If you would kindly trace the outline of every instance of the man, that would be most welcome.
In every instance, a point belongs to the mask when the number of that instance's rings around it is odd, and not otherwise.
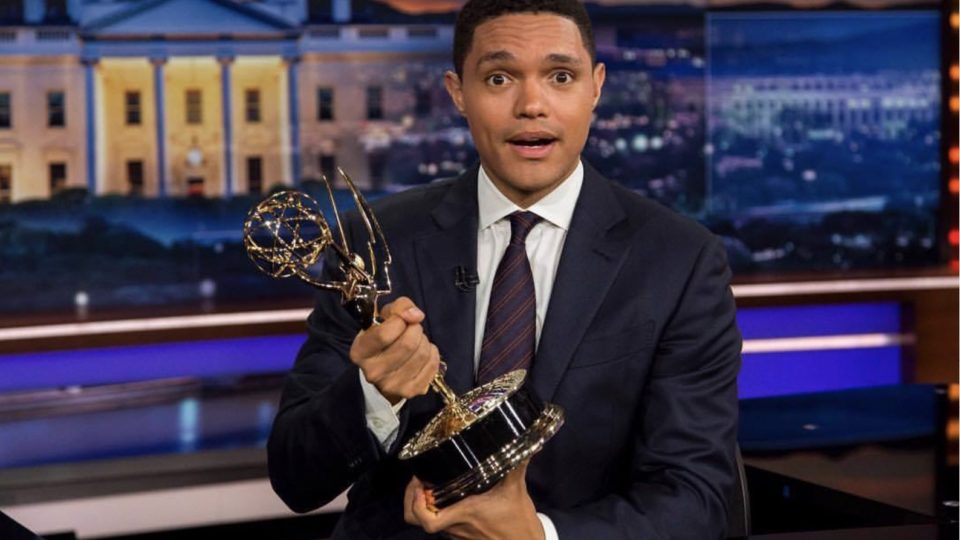
[[[310,336],[290,374],[268,448],[271,478],[275,490],[292,509],[304,512],[326,503],[352,484],[348,505],[333,538],[422,539],[432,532],[463,539],[716,539],[724,536],[727,493],[733,486],[740,337],[736,326],[727,264],[721,244],[701,227],[604,179],[579,159],[605,78],[605,66],[596,62],[592,33],[583,6],[572,0],[478,0],[467,2],[456,23],[453,71],[444,81],[455,105],[468,120],[481,163],[458,178],[405,192],[374,205],[394,255],[393,289],[403,296],[383,307],[383,324],[362,332],[338,307],[335,295],[322,295],[309,322]],[[544,449],[491,490],[435,512],[428,506],[428,494],[395,457],[401,444],[427,422],[441,406],[436,395],[422,397],[439,366],[440,350],[448,364],[446,379],[457,393],[512,367],[528,367],[535,392],[566,409],[566,424]],[[454,276],[476,268],[480,283],[473,289]],[[346,227],[354,239],[360,228]]]

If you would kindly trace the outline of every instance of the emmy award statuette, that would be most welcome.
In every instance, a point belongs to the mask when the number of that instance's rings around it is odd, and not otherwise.
[[[421,430],[406,441],[399,454],[399,459],[407,461],[414,474],[431,489],[436,507],[442,508],[471,495],[486,491],[522,462],[539,451],[564,423],[564,412],[559,406],[541,401],[525,383],[526,370],[509,372],[460,396],[456,395],[444,381],[445,362],[430,386],[441,395],[445,405]],[[391,292],[390,268],[391,256],[383,232],[370,206],[347,174],[338,169],[354,200],[360,222],[366,230],[368,239],[363,253],[352,250],[348,244],[331,185],[326,177],[322,178],[332,207],[339,235],[335,234],[313,198],[297,191],[283,191],[270,196],[251,209],[244,223],[244,244],[249,256],[260,270],[275,278],[295,277],[319,289],[339,292],[343,306],[363,329],[378,324],[378,298]],[[321,280],[310,272],[321,261],[336,261],[338,280]]]

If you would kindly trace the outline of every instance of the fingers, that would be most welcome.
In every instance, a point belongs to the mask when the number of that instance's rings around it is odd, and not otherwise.
[[[383,307],[380,311],[381,318],[385,320],[395,316],[401,318],[409,324],[416,324],[422,322],[426,315],[416,306],[412,300],[407,297],[400,297],[389,304]]]
[[[414,490],[412,504],[408,507],[413,520],[412,524],[420,526],[425,532],[433,534],[452,529],[463,520],[459,511],[453,507],[437,510],[433,504],[432,494],[421,486]]]
[[[420,522],[414,513],[413,508],[417,491],[422,490],[422,484],[415,476],[407,485],[404,496],[404,519],[406,523],[419,526]]]
[[[526,491],[525,480],[529,460],[524,460],[491,490],[467,497],[438,511],[434,506],[431,491],[415,478],[408,484],[404,499],[404,515],[407,523],[418,526],[428,533],[442,532],[451,537],[459,539],[522,538],[543,538],[543,528],[532,501]]]
[[[380,312],[382,322],[368,329],[361,334],[365,338],[357,346],[356,352],[358,356],[368,357],[389,346],[401,336],[407,326],[420,323],[425,319],[425,315],[408,297],[401,297],[383,308]]]
[[[404,496],[404,519],[406,523],[423,528],[427,532],[432,533],[441,532],[444,521],[438,518],[438,511],[434,505],[433,494],[414,476],[407,486]]]
[[[414,491],[414,499],[411,505],[411,511],[417,523],[428,532],[433,533],[437,532],[441,529],[435,527],[436,513],[428,507],[426,495],[424,488],[420,487]]]
[[[408,398],[424,394],[429,390],[429,386],[439,368],[439,353],[437,349],[423,333],[421,328],[418,332],[412,330],[418,327],[410,327],[412,333],[409,338],[405,336],[400,339],[397,345],[406,357],[392,357],[393,350],[384,356],[382,364],[390,363],[393,367],[381,380],[389,392]],[[411,348],[415,349],[408,353]]]
[[[433,378],[439,368],[439,353],[424,333],[422,323],[424,315],[409,298],[401,297],[385,307],[382,313],[386,316],[383,322],[358,335],[351,347],[350,360],[360,367],[366,380],[375,386],[391,403],[426,393]]]
[[[396,317],[392,317],[385,320],[379,325],[373,326],[358,335],[353,344],[350,351],[351,359],[363,359],[373,357],[394,343],[405,331],[408,325],[402,318]]]
[[[421,353],[428,355],[429,360],[421,365],[419,370],[410,384],[409,391],[413,392],[417,395],[425,395],[429,390],[429,386],[432,382],[440,368],[440,355],[437,347],[425,339],[424,346],[427,350]]]

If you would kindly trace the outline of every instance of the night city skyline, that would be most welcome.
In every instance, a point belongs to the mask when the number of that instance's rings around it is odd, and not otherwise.
[[[765,0],[599,0],[592,0],[584,3],[615,7],[632,6],[641,7],[674,5],[679,6],[694,6],[702,8],[723,8],[755,5],[774,6],[778,5],[794,9],[816,9],[834,5],[847,5],[861,9],[877,9],[923,7],[936,6],[936,0]],[[447,13],[456,10],[465,3],[465,0],[382,0],[395,9],[409,13]]]
[[[12,54],[3,74],[37,92],[0,92],[13,140],[23,139],[23,158],[0,161],[0,288],[5,312],[71,310],[79,297],[92,309],[242,302],[303,297],[297,285],[263,279],[247,261],[239,241],[245,210],[273,191],[295,186],[325,201],[318,178],[340,166],[350,172],[371,199],[458,174],[478,159],[466,123],[450,102],[440,81],[449,67],[450,23],[302,24],[300,38],[289,41],[281,23],[252,20],[243,6],[229,12],[230,3],[208,2],[191,16],[210,20],[208,40],[186,55],[177,39],[164,42],[170,57],[160,63],[145,56],[144,41],[154,48],[151,17],[117,18],[123,37],[106,41],[58,41],[65,59],[58,68],[23,68],[23,59],[48,53],[46,43]],[[651,3],[613,2],[627,11],[597,11],[598,58],[608,65],[607,82],[582,156],[611,180],[707,225],[724,241],[735,275],[924,267],[937,264],[940,84],[937,11],[642,11]],[[223,38],[216,26],[261,28],[264,38],[254,45]],[[449,8],[457,4],[395,0],[402,9]],[[95,65],[78,61],[83,46],[104,55]],[[166,28],[177,28],[178,9],[164,11]],[[104,96],[88,113],[84,90]],[[300,47],[298,63],[284,60],[290,47]],[[18,35],[44,31],[22,27]]]

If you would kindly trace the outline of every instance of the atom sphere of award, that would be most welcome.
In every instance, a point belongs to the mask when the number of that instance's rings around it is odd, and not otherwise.
[[[408,462],[413,474],[431,489],[435,506],[441,508],[490,488],[526,459],[538,452],[563,424],[564,414],[561,407],[541,401],[525,382],[526,370],[509,372],[460,396],[456,395],[444,381],[445,362],[441,366],[430,387],[441,395],[445,406],[421,430],[405,442],[398,459]],[[347,174],[337,169],[354,200],[359,219],[368,234],[364,255],[353,250],[347,241],[331,185],[326,177],[322,179],[332,207],[339,233],[338,239],[313,198],[298,191],[283,191],[270,196],[251,209],[244,223],[244,245],[249,256],[260,270],[276,278],[295,277],[319,289],[339,292],[343,306],[363,329],[378,324],[378,298],[391,292],[390,268],[391,256],[383,232],[370,206]],[[322,262],[336,264],[336,280],[316,278],[310,269]]]

